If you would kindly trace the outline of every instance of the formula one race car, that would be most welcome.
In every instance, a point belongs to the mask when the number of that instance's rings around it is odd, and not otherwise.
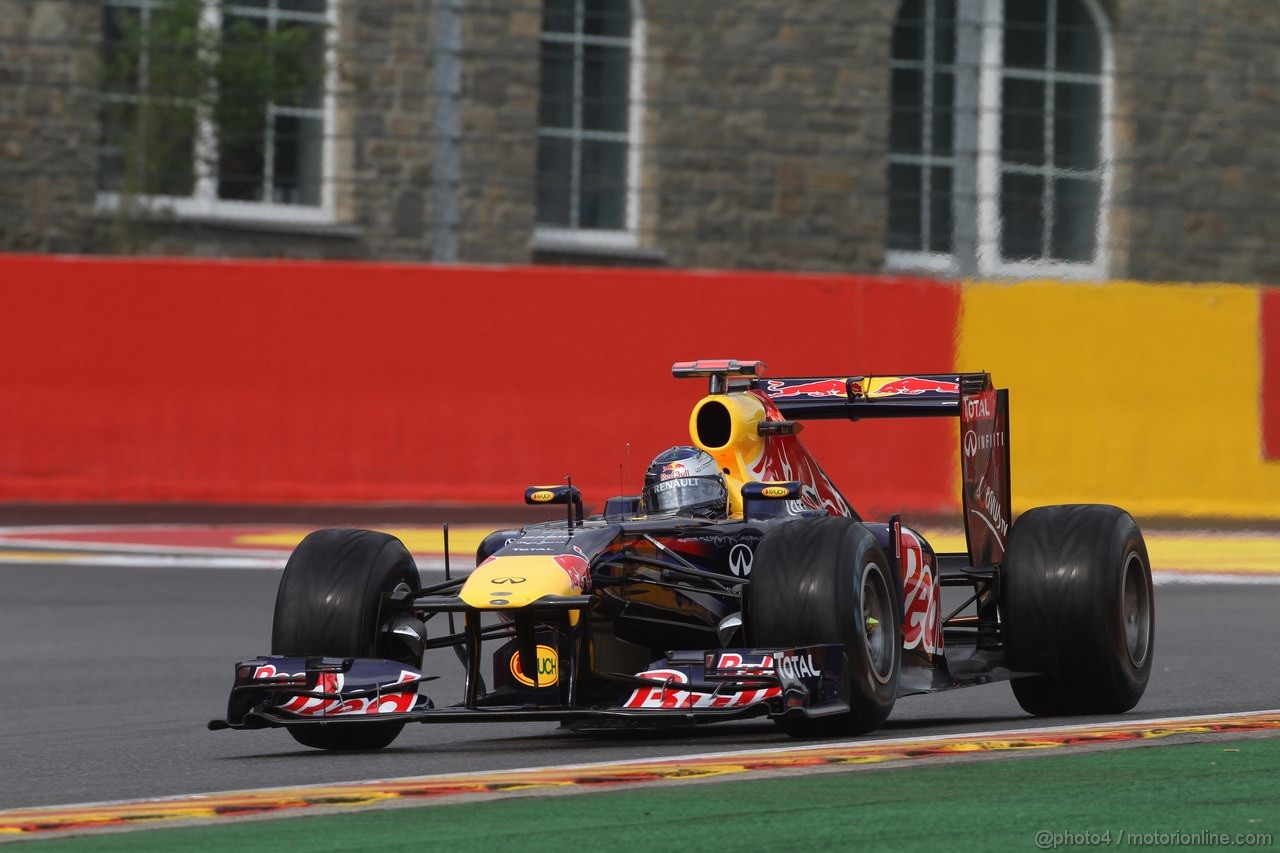
[[[883,724],[898,697],[1008,679],[1021,706],[1037,716],[1124,712],[1139,702],[1151,672],[1154,632],[1152,580],[1143,536],[1129,513],[1103,505],[1050,506],[1025,511],[1010,527],[1008,397],[986,374],[765,379],[759,361],[704,360],[674,365],[676,378],[708,378],[711,391],[692,409],[689,452],[650,471],[643,494],[611,498],[600,513],[584,519],[582,498],[572,484],[528,488],[527,503],[566,505],[565,519],[496,532],[484,539],[471,574],[423,588],[412,557],[394,536],[363,530],[321,530],[308,535],[289,558],[276,598],[271,655],[238,663],[226,719],[210,722],[212,729],[284,727],[303,745],[327,749],[378,749],[392,742],[407,722],[554,720],[572,728],[684,725],[765,715],[797,737],[865,733]],[[800,442],[801,420],[930,417],[958,417],[967,553],[939,553],[895,516],[879,523],[860,518]],[[439,708],[418,688],[438,677],[421,670],[426,649],[453,648],[466,670],[461,703]],[[945,616],[940,605],[942,586],[965,587],[967,599]],[[683,494],[718,512],[691,512]],[[709,455],[715,464],[701,476],[693,468]],[[484,644],[498,645],[485,674]]]

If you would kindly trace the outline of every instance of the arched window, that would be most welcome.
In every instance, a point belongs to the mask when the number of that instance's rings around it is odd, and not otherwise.
[[[952,243],[952,192],[954,156],[952,118],[955,76],[955,0],[906,0],[902,5],[894,30],[892,46],[892,98],[890,128],[890,161],[889,248],[901,251],[950,254]]]
[[[1082,0],[1018,0],[1005,4],[1003,55],[1001,67],[1001,137],[999,163],[1001,224],[1000,255],[1005,260],[1057,261],[1092,264],[1097,252],[1099,211],[1103,178],[1102,136],[1103,64],[1102,36],[1091,12]]]
[[[538,236],[541,242],[566,241],[583,245],[634,244],[638,220],[638,196],[635,190],[639,148],[640,55],[643,27],[638,3],[628,0],[544,0],[541,42],[541,76],[536,189]]]
[[[987,274],[1054,273],[1087,276],[1106,274],[1106,222],[1111,140],[1105,118],[1111,97],[1109,33],[1094,0],[904,0],[894,27],[889,169],[890,196],[888,245],[891,265]]]

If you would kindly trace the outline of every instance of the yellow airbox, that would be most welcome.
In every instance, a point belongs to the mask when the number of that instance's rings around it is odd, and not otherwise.
[[[689,425],[691,438],[695,446],[707,452],[714,458],[725,474],[730,498],[730,515],[742,515],[741,487],[743,483],[757,479],[751,472],[764,454],[766,438],[758,433],[759,424],[766,418],[764,405],[754,395],[743,393],[709,395],[696,404],[691,414]]]

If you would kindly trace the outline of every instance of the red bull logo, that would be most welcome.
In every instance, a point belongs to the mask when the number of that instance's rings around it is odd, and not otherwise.
[[[660,480],[664,481],[672,479],[688,477],[691,474],[685,464],[681,462],[673,462],[665,465],[660,474]]]
[[[630,709],[648,709],[667,710],[681,708],[711,708],[742,707],[779,696],[782,692],[780,687],[773,686],[733,693],[715,694],[698,692],[680,688],[689,682],[689,676],[683,671],[672,669],[656,669],[638,673],[637,676],[653,682],[651,686],[638,688],[624,703],[622,707]]]
[[[806,397],[811,398],[838,397],[843,398],[848,397],[848,388],[846,379],[826,379],[806,382],[789,382],[785,380],[768,380],[766,392],[771,399],[780,399]]]
[[[926,558],[920,539],[911,531],[902,529],[901,539],[904,605],[903,610],[903,648],[910,649],[919,647],[929,654],[939,653],[943,647],[943,636],[941,624],[941,600],[940,585],[935,581],[932,562]]]
[[[344,700],[311,696],[293,696],[280,706],[280,710],[303,716],[327,716],[394,713],[406,713],[412,710],[417,696],[416,689],[370,697],[357,697]],[[321,672],[314,692],[333,695],[341,693],[345,680],[344,673]],[[417,673],[402,669],[396,683],[412,681],[418,678]],[[262,672],[268,667],[261,667],[254,678],[269,677]]]
[[[939,393],[958,394],[960,390],[959,383],[954,381],[931,379],[915,377],[903,377],[887,381],[874,388],[870,393],[874,396],[914,396],[926,393]]]

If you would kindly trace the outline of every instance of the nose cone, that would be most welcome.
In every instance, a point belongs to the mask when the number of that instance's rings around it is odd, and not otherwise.
[[[494,555],[484,562],[468,577],[459,594],[463,601],[471,607],[496,610],[522,608],[546,595],[577,595],[582,593],[587,585],[588,565],[586,560],[576,555]]]

